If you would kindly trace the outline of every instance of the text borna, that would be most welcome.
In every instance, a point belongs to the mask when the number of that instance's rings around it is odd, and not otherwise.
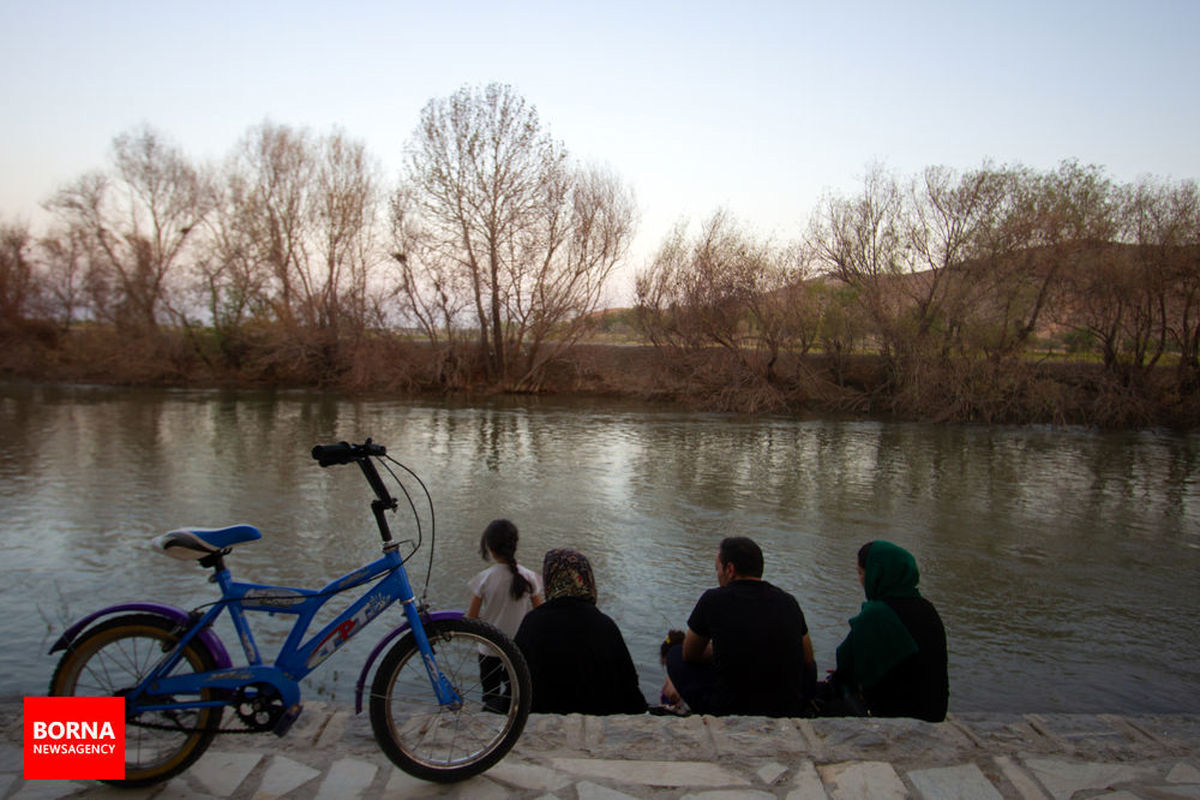
[[[116,738],[111,722],[62,721],[33,721],[33,739],[66,739],[83,740],[112,739]]]

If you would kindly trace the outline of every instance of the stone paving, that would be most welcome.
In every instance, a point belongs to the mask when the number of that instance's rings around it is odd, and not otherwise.
[[[939,725],[910,720],[851,719],[777,720],[760,718],[532,716],[517,747],[499,764],[482,776],[449,787],[417,781],[394,767],[376,747],[367,718],[339,705],[309,704],[293,730],[281,740],[269,734],[221,737],[192,768],[163,786],[123,791],[96,783],[22,780],[21,706],[12,703],[0,710],[0,799],[125,798],[132,800],[203,800],[207,798],[325,800],[425,797],[558,800],[622,800],[626,798],[790,800],[999,800],[1004,797],[1022,800],[1157,800],[1200,797],[1200,716],[1157,716],[960,714]]]

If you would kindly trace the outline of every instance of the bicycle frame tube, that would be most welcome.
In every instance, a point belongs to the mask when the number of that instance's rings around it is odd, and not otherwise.
[[[177,623],[182,629],[191,626],[191,620],[187,611],[175,607],[159,603],[139,602],[130,602],[113,605],[92,613],[76,621],[58,638],[49,651],[51,654],[70,646],[77,636],[93,622],[103,617],[125,612],[146,612],[166,618]],[[209,629],[203,629],[198,632],[197,637],[215,658],[218,667],[229,667],[232,662],[221,640]]]
[[[411,629],[406,616],[406,622],[392,629],[384,638],[379,641],[365,660],[355,687],[355,712],[359,714],[362,710],[363,693],[373,665],[386,648],[396,639],[405,634]],[[463,612],[459,610],[444,610],[442,611],[434,611],[427,614],[428,619],[433,622],[458,619],[464,616]]]
[[[223,596],[196,624],[190,627],[174,650],[141,684],[141,691],[132,695],[195,694],[205,688],[235,689],[248,683],[261,682],[277,687],[287,706],[299,701],[298,683],[397,600],[403,604],[408,626],[412,629],[439,703],[452,706],[461,700],[436,665],[400,555],[393,550],[374,562],[338,578],[319,591],[279,586],[233,582],[227,569],[215,575]],[[208,672],[166,677],[178,662],[187,643],[208,626],[224,611],[228,609],[249,666],[229,667]],[[245,614],[247,611],[292,614],[298,617],[272,666],[264,666]],[[316,633],[304,640],[310,623],[327,601],[336,593],[365,583],[382,575],[386,577]],[[137,702],[138,708],[148,710],[158,707]],[[192,702],[174,705],[196,707],[205,703]]]

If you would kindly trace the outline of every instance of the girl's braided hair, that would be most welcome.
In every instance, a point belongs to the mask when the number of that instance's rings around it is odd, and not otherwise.
[[[512,573],[512,580],[510,588],[510,595],[515,601],[532,592],[534,587],[519,571],[516,556],[516,550],[519,539],[518,528],[508,519],[498,519],[491,522],[485,529],[481,537],[480,552],[482,559],[488,560],[490,552],[499,562],[507,565]]]

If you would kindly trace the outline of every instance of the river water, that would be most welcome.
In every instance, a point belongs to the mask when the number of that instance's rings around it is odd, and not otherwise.
[[[422,547],[409,563],[414,584],[439,608],[465,608],[467,578],[486,565],[478,557],[479,534],[490,519],[507,515],[522,530],[519,558],[536,570],[546,549],[572,545],[591,558],[600,588],[599,606],[621,626],[651,702],[662,680],[657,647],[668,627],[683,627],[698,594],[716,583],[712,560],[720,537],[742,533],[758,540],[766,555],[765,578],[795,594],[805,611],[822,672],[862,601],[853,561],[862,542],[884,537],[911,549],[922,567],[922,592],[938,606],[949,633],[952,711],[1129,712],[1200,711],[1200,435],[1165,432],[1102,433],[1070,428],[999,428],[690,413],[664,407],[606,401],[501,400],[470,405],[380,399],[350,400],[309,392],[157,391],[0,383],[0,638],[0,695],[43,694],[56,659],[45,652],[67,623],[90,610],[124,600],[155,600],[189,608],[214,598],[204,569],[157,554],[148,541],[166,529],[250,522],[263,530],[264,540],[241,546],[227,560],[237,579],[314,588],[379,554],[365,485],[354,467],[321,469],[308,456],[313,444],[372,437],[426,482],[436,514],[421,513]],[[348,703],[365,655],[386,629],[379,623],[308,678],[305,690]],[[280,642],[287,618],[253,618],[265,642]],[[395,522],[398,538],[416,539],[411,513]]]

